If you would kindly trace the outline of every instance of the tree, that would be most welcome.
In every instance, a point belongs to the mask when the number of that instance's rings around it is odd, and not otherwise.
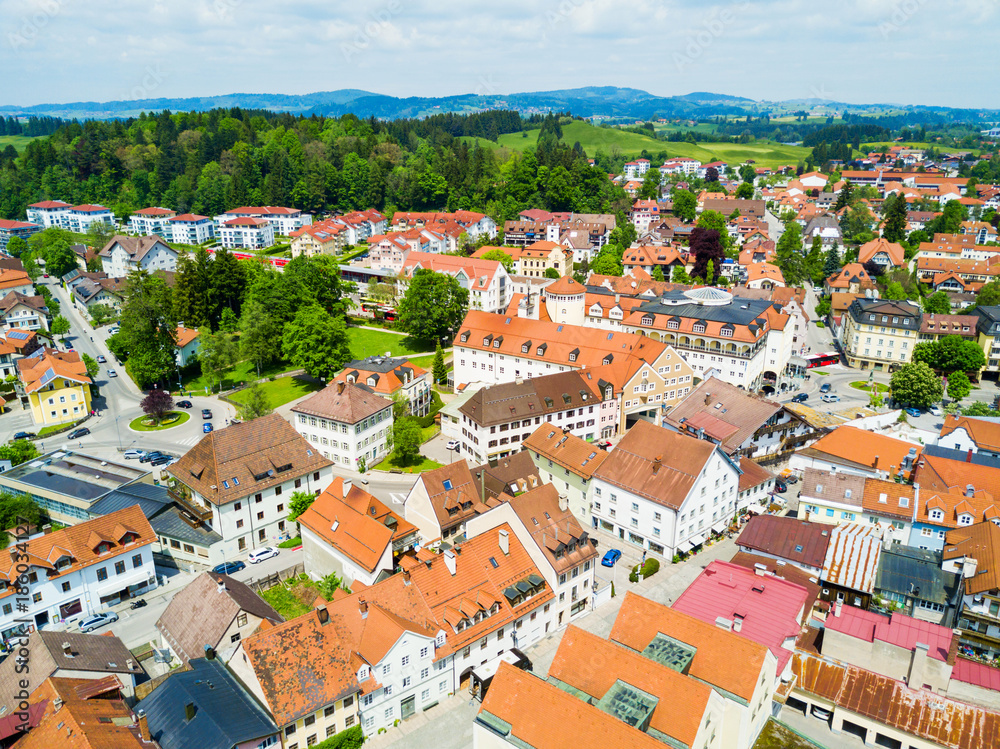
[[[42,274],[41,269],[35,261],[33,253],[29,252],[21,256],[22,263],[25,272],[34,283]]]
[[[898,194],[893,194],[885,201],[890,204],[883,207],[883,214],[885,221],[881,235],[889,242],[902,242],[905,238],[908,225],[907,210],[907,204],[905,198]]]
[[[737,188],[735,192],[735,197],[738,199],[752,199],[754,195],[754,188],[751,183],[743,182]]]
[[[332,601],[337,590],[349,590],[342,579],[335,573],[331,573],[321,579],[317,584],[317,588],[321,596],[328,601]]]
[[[87,245],[91,247],[98,253],[106,247],[111,242],[115,235],[114,228],[108,224],[101,222],[93,222],[88,226],[87,235]]]
[[[221,331],[213,335],[207,326],[198,331],[200,343],[198,353],[198,359],[202,373],[212,384],[211,391],[215,392],[215,386],[221,383],[225,372],[237,362],[238,356],[238,347],[233,339],[232,335]]]
[[[813,237],[810,250],[804,261],[805,270],[806,274],[814,284],[822,284],[824,277],[824,254],[822,248],[822,240],[818,235]]]
[[[923,300],[924,308],[926,312],[934,314],[950,314],[951,310],[951,306],[949,298],[946,292],[942,291],[938,291]]]
[[[671,195],[673,204],[673,214],[685,221],[690,222],[695,219],[697,206],[697,198],[690,190],[674,190]]]
[[[291,494],[289,498],[288,505],[289,512],[288,517],[289,521],[295,522],[312,504],[316,500],[316,495],[310,492],[302,491],[296,491]]]
[[[691,279],[686,270],[685,266],[681,265],[674,265],[671,275],[671,282],[681,284],[691,284]]]
[[[994,281],[984,285],[977,294],[976,303],[977,306],[996,306],[1000,305],[1000,282]]]
[[[743,182],[752,185],[757,177],[755,167],[749,164],[742,165],[739,170],[739,176]]]
[[[786,283],[790,286],[795,286],[801,284],[805,269],[804,259],[801,252],[803,246],[800,226],[795,220],[787,223],[782,234],[777,243],[775,257],[776,263],[781,270]]]
[[[60,278],[74,269],[78,267],[76,255],[72,250],[68,242],[64,240],[60,240],[47,247],[45,254],[46,272],[57,278]]]
[[[955,401],[959,401],[966,397],[971,391],[971,383],[968,377],[964,371],[959,370],[951,373],[948,377],[947,396]]]
[[[39,506],[27,495],[15,495],[5,492],[0,492],[0,528],[14,528],[20,525],[41,525],[41,520],[45,517]]]
[[[702,212],[697,221],[695,226],[707,229],[712,229],[717,231],[724,251],[728,253],[733,248],[734,242],[728,231],[728,224],[727,220],[721,213],[711,210],[707,210]]]
[[[662,176],[658,169],[651,169],[646,172],[643,183],[639,189],[637,197],[643,200],[655,200],[659,198],[660,185]]]
[[[278,321],[270,314],[261,301],[252,300],[243,306],[243,313],[240,319],[240,354],[255,365],[259,377],[261,367],[279,358],[281,353],[281,327]]]
[[[690,247],[695,256],[695,261],[693,266],[692,273],[695,278],[703,278],[707,284],[712,284],[715,279],[716,268],[720,268],[725,255],[717,230],[697,227],[692,230],[690,238]],[[709,276],[708,263],[712,264],[711,278]]]
[[[617,252],[618,246],[606,244],[601,250],[591,265],[591,272],[595,274],[619,277],[623,274],[622,254]]]
[[[31,440],[21,439],[6,444],[0,445],[0,460],[11,460],[12,466],[16,466],[38,457],[40,454],[38,448]]]
[[[18,236],[13,236],[8,241],[6,249],[6,252],[13,257],[18,258],[29,248],[28,243],[22,238]]]
[[[241,395],[241,404],[239,408],[239,417],[244,421],[249,421],[264,416],[268,415],[274,411],[270,405],[269,400],[261,384],[257,382],[253,382]]]
[[[916,362],[903,365],[891,376],[890,389],[893,399],[900,403],[920,408],[926,408],[942,399],[943,391],[941,381],[925,362]]]
[[[71,327],[70,323],[67,318],[60,315],[57,315],[53,320],[50,327],[50,331],[53,336],[61,336],[65,342],[65,336],[69,334]]]
[[[232,334],[238,330],[239,323],[238,319],[232,309],[227,307],[222,310],[219,323],[219,329],[224,332]]]
[[[560,277],[559,272],[554,268],[547,268],[545,272],[544,277],[550,279],[559,279]]]
[[[154,388],[141,400],[140,406],[144,413],[154,418],[158,423],[162,421],[174,407],[174,402],[169,392],[162,388]]]
[[[442,341],[452,338],[465,317],[469,302],[469,292],[460,285],[457,279],[449,275],[422,269],[415,273],[399,306],[399,326],[415,338],[427,341]]]
[[[873,239],[871,230],[875,219],[865,203],[858,202],[847,209],[840,223],[840,227],[846,241],[855,244],[862,244]]]
[[[432,368],[432,376],[436,384],[443,384],[447,382],[447,367],[445,363],[443,349],[439,340],[436,345],[435,355]]]
[[[662,265],[655,265],[652,272],[651,276],[654,281],[661,282],[665,281]]]
[[[501,263],[508,274],[512,273],[514,264],[513,258],[507,252],[500,248],[496,247],[483,254],[481,259],[488,260],[497,261]]]
[[[913,350],[912,361],[925,363],[930,367],[940,372],[949,373],[956,371],[976,373],[986,365],[986,359],[982,349],[973,341],[964,340],[958,335],[949,335],[937,341],[931,341],[917,344]]]
[[[109,322],[115,318],[115,312],[113,308],[105,304],[97,304],[87,308],[92,322],[95,327],[99,327]]]
[[[162,278],[149,275],[144,271],[134,271],[127,277],[125,297],[120,318],[120,333],[124,344],[122,348],[127,351],[126,368],[139,386],[143,389],[150,384],[163,381],[176,370],[176,348],[174,334],[176,323],[173,317],[171,291]]]
[[[397,464],[405,466],[416,462],[420,455],[420,448],[422,437],[422,431],[416,419],[408,416],[394,421],[393,432],[394,453],[396,457]]]
[[[828,250],[823,271],[825,279],[836,273],[843,267],[836,243]]]
[[[706,170],[705,183],[717,183],[719,180],[719,175],[718,170],[714,167],[710,167]]]
[[[890,300],[903,300],[907,298],[907,295],[904,289],[900,283],[893,281],[888,284],[886,288],[886,298]]]
[[[976,401],[962,410],[962,414],[968,416],[977,416],[981,417],[986,416],[994,416],[996,413],[988,404]]]
[[[301,309],[290,323],[285,326],[282,338],[282,350],[285,356],[292,364],[305,370],[310,376],[325,380],[331,380],[352,358],[346,324],[343,317],[334,317],[318,304],[313,304]]]
[[[84,353],[82,356],[82,360],[85,364],[88,377],[94,379],[100,370],[100,365],[95,359],[88,354]]]

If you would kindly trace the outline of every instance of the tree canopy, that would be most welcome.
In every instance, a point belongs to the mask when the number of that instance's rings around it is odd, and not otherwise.
[[[413,337],[430,342],[446,341],[453,337],[465,316],[469,303],[469,292],[460,285],[457,279],[449,275],[422,269],[415,273],[399,306],[399,326]]]
[[[912,351],[912,361],[925,363],[934,370],[945,373],[960,371],[967,373],[978,373],[986,364],[986,359],[982,349],[973,341],[965,340],[957,335],[948,335],[937,341],[929,341],[917,344]]]
[[[329,380],[352,359],[346,324],[343,317],[334,317],[318,304],[313,304],[301,309],[295,316],[293,320],[285,325],[282,340],[282,348],[284,355],[292,364],[305,370],[310,376],[325,380]]]
[[[920,408],[926,408],[941,401],[943,393],[941,380],[925,362],[916,362],[903,365],[891,376],[890,389],[893,399],[899,403]]]

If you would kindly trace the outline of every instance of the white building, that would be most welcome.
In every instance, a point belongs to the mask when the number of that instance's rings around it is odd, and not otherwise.
[[[38,224],[45,228],[55,226],[61,228],[72,207],[71,205],[59,200],[53,200],[30,204],[26,210],[28,222]]]
[[[215,222],[210,217],[187,213],[172,217],[168,221],[167,235],[172,242],[179,244],[197,245],[208,241],[216,236]]]
[[[148,207],[136,211],[130,215],[128,227],[130,233],[141,236],[152,235],[157,235],[170,238],[170,220],[176,216],[176,211],[160,207]]]
[[[740,508],[739,487],[740,470],[718,445],[674,432],[640,421],[633,426],[596,472],[591,483],[592,526],[613,534],[635,546],[669,559],[678,551],[687,551],[702,544],[713,531],[721,531],[730,523]]]
[[[312,216],[294,208],[270,206],[260,206],[258,207],[242,207],[233,209],[215,217],[216,226],[220,231],[225,225],[230,224],[235,220],[250,218],[263,220],[271,226],[273,230],[272,235],[289,236],[293,231],[312,224]]]
[[[506,310],[512,298],[512,284],[504,266],[498,261],[412,251],[405,255],[402,268],[403,277],[400,281],[397,295],[401,297],[405,294],[409,281],[418,270],[426,270],[447,274],[457,279],[461,287],[469,291],[469,309],[491,312],[502,312]]]
[[[157,537],[140,508],[136,505],[71,527],[14,541],[26,556],[20,561],[15,553],[4,554],[8,566],[0,577],[0,634],[5,642],[30,628],[39,629],[62,623],[72,622],[157,587],[152,550]]]
[[[86,234],[92,224],[103,224],[112,229],[116,226],[115,217],[111,210],[103,206],[87,204],[74,206],[65,214],[60,216],[62,228],[77,233]]]
[[[242,217],[225,221],[217,225],[217,233],[224,248],[239,250],[243,249],[258,250],[273,246],[275,234],[273,225],[264,219],[251,217]]]
[[[391,401],[354,384],[343,381],[337,381],[292,407],[295,429],[319,452],[339,467],[362,471],[379,463],[390,451],[388,444],[393,432],[393,405]]]
[[[295,491],[316,493],[332,481],[332,464],[298,434],[287,421],[277,413],[246,422],[235,424],[206,435],[177,462],[166,468],[172,479],[170,496],[210,529],[222,536],[224,542],[213,547],[213,552],[232,560],[251,550],[277,543],[290,537],[288,500]],[[223,560],[212,558],[209,563],[214,564]]]
[[[99,253],[102,263],[103,270],[110,278],[126,278],[132,271],[143,270],[151,273],[157,270],[176,272],[178,253],[158,236],[131,237],[117,234]]]

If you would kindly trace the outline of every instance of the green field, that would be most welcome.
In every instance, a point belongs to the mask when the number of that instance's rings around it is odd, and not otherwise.
[[[353,327],[348,329],[352,354],[355,358],[359,359],[369,356],[384,354],[388,352],[394,356],[402,356],[417,353],[433,352],[434,343],[419,342],[415,343],[406,336],[388,332]]]
[[[273,381],[263,382],[260,386],[267,400],[268,406],[273,409],[321,389],[323,385],[314,381],[291,376],[278,378]],[[232,394],[229,398],[236,403],[243,404],[250,390],[246,389]]]
[[[0,137],[0,150],[4,150],[9,145],[13,145],[16,150],[21,153],[29,142],[35,139],[34,137],[24,136],[4,135]]]
[[[787,146],[767,141],[745,144],[723,143],[689,143],[660,141],[647,136],[614,128],[601,128],[582,121],[575,121],[563,126],[563,142],[570,146],[578,141],[591,158],[599,150],[610,154],[615,148],[626,157],[637,156],[644,150],[654,154],[663,151],[670,157],[688,157],[697,159],[705,163],[721,159],[734,166],[753,158],[759,166],[772,167],[795,165],[807,157],[812,149],[796,146]],[[475,141],[484,147],[520,150],[536,145],[540,129],[522,132],[510,133],[500,136],[498,143],[467,137],[463,139],[469,142]]]

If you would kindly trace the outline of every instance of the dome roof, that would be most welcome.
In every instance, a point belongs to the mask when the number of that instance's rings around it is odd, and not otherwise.
[[[571,276],[564,276],[545,287],[545,293],[552,295],[583,295],[586,289],[584,285],[576,281]]]
[[[683,292],[683,295],[692,302],[704,306],[719,306],[728,304],[733,300],[733,295],[721,289],[714,287],[707,286],[690,290]]]

